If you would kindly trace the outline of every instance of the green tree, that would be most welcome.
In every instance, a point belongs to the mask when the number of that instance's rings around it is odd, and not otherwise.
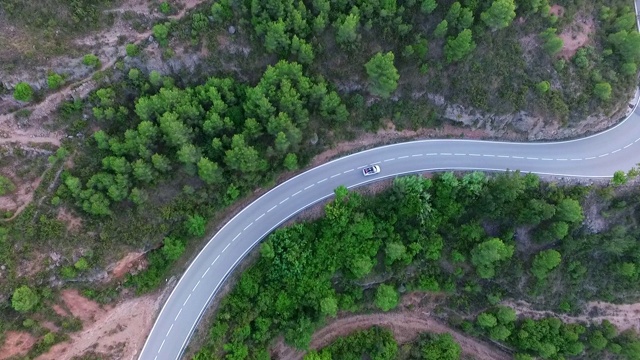
[[[608,343],[607,339],[600,330],[596,330],[591,333],[588,338],[589,344],[594,350],[599,351],[604,350],[606,347]]]
[[[462,350],[461,347],[449,333],[443,333],[445,334],[429,335],[428,340],[424,343],[421,346],[422,359],[427,360],[459,360],[461,355]]]
[[[484,23],[488,26],[495,29],[501,29],[506,27],[510,25],[516,15],[515,10],[516,6],[514,0],[494,0],[490,8],[486,11],[481,14],[481,18]]]
[[[548,92],[550,88],[550,84],[549,81],[542,81],[537,84],[536,85],[536,89],[540,94],[544,94]]]
[[[205,235],[206,220],[202,216],[198,215],[194,215],[192,216],[188,216],[184,224],[187,232],[191,236],[197,237],[201,237]]]
[[[472,37],[472,33],[470,29],[466,29],[459,33],[457,37],[453,38],[453,37],[448,40],[445,46],[445,56],[448,63],[456,62],[461,60],[475,49],[476,45]]]
[[[130,57],[134,57],[138,55],[139,55],[139,49],[137,45],[135,44],[130,43],[125,46],[126,54],[126,55]]]
[[[398,85],[399,75],[393,63],[394,61],[394,55],[392,51],[385,54],[378,53],[369,60],[365,65],[366,70],[369,77],[369,89],[372,94],[385,98],[388,98]]]
[[[331,317],[335,317],[337,313],[338,308],[338,304],[336,298],[332,296],[331,296],[323,298],[320,302],[320,311],[322,315]]]
[[[514,248],[510,245],[505,245],[502,240],[496,238],[492,238],[479,244],[474,247],[471,252],[472,258],[471,257],[472,264],[476,267],[478,275],[482,278],[490,278],[495,275],[495,271],[494,267],[496,262],[508,259],[513,255]]]
[[[83,58],[83,64],[91,67],[98,68],[102,65],[99,59],[96,55],[92,54],[85,54]]]
[[[495,314],[498,321],[502,324],[509,324],[514,322],[517,318],[515,310],[509,307],[505,306],[498,306],[498,307]]]
[[[438,4],[437,4],[436,0],[423,0],[420,4],[421,11],[426,14],[431,14],[436,8]]]
[[[448,30],[448,23],[446,19],[444,19],[437,25],[433,33],[434,37],[439,38],[444,38]]]
[[[553,55],[557,54],[561,50],[563,46],[563,42],[561,38],[556,35],[556,28],[548,28],[539,35],[545,42],[543,46],[544,49],[548,54]]]
[[[558,251],[551,249],[542,251],[536,255],[533,261],[531,271],[534,276],[540,280],[544,279],[548,276],[549,272],[559,265],[561,261],[561,255]]]
[[[567,198],[560,201],[556,207],[556,211],[555,216],[557,220],[566,222],[571,223],[578,223],[582,221],[584,217],[581,205],[578,201],[574,199]]]
[[[199,177],[205,182],[210,185],[222,182],[222,171],[219,167],[218,164],[212,161],[205,157],[201,157],[197,164]]]
[[[152,29],[154,38],[157,40],[160,45],[160,46],[165,47],[168,45],[168,37],[170,28],[169,27],[169,23],[164,23],[166,24],[158,24],[154,25]]]
[[[382,284],[377,288],[374,301],[376,306],[383,311],[388,311],[396,307],[399,300],[399,296],[397,292],[394,287],[390,285]]]
[[[283,165],[284,165],[285,169],[290,170],[288,171],[296,170],[298,167],[298,162],[296,154],[292,153],[288,153],[285,157]]]
[[[24,313],[31,311],[39,302],[39,298],[35,291],[34,291],[26,285],[22,285],[14,291],[11,300],[12,306],[15,310],[19,312]]]
[[[4,176],[0,175],[0,196],[4,196],[5,195],[13,192],[16,188],[12,181],[11,180]],[[79,179],[78,182],[79,184]]]
[[[624,171],[619,170],[615,172],[614,171],[613,177],[611,183],[615,186],[620,186],[626,184],[628,180],[626,175]]]
[[[58,89],[64,82],[64,78],[59,74],[55,73],[52,73],[48,75],[47,80],[47,84],[49,89],[54,90]]]
[[[360,18],[358,14],[351,13],[345,17],[343,21],[338,20],[336,23],[337,32],[336,33],[336,42],[344,47],[349,47],[356,43],[359,38],[358,29]]]
[[[165,237],[163,241],[162,252],[163,257],[168,261],[172,262],[176,260],[184,253],[185,249],[185,244],[181,240],[169,237]]]
[[[274,53],[286,54],[288,52],[291,41],[286,31],[286,26],[283,19],[277,19],[279,20],[267,23],[265,31],[265,47],[267,52]]]
[[[482,313],[477,316],[477,324],[484,328],[491,328],[496,326],[497,324],[497,320],[495,316],[489,313]]]
[[[602,100],[609,100],[611,97],[612,90],[611,85],[607,82],[600,82],[595,85],[593,90],[595,95]]]
[[[19,82],[15,87],[13,94],[14,99],[19,100],[17,101],[30,102],[33,96],[33,91],[31,87],[28,83],[24,82]]]

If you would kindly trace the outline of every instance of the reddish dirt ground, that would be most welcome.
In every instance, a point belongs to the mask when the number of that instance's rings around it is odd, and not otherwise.
[[[36,338],[31,335],[31,334],[23,332],[8,331],[5,335],[6,337],[4,344],[0,349],[0,360],[4,359],[8,359],[12,357],[26,354],[29,350],[36,342]]]
[[[124,301],[114,307],[103,309],[96,303],[83,297],[74,289],[63,292],[64,305],[70,310],[73,315],[82,319],[84,327],[82,331],[72,334],[69,341],[53,346],[49,352],[38,357],[37,360],[51,360],[68,359],[90,352],[96,353],[104,359],[135,359],[141,349],[148,334],[164,297],[160,294],[145,296]]]
[[[590,35],[595,32],[595,23],[593,18],[585,16],[581,14],[576,14],[571,24],[565,28],[559,36],[563,41],[563,47],[559,55],[567,60],[573,57],[579,48],[584,46],[590,41]],[[550,13],[560,17],[564,16],[565,9],[559,5],[553,5],[550,10]]]
[[[131,271],[138,268],[138,266],[143,265],[144,261],[144,253],[138,252],[131,252],[122,259],[116,263],[112,270],[110,270],[110,274],[112,279],[117,279],[121,278]]]

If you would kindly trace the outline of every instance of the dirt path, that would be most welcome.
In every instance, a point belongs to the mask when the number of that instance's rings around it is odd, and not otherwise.
[[[153,34],[151,30],[140,33],[136,32],[132,27],[124,23],[119,23],[105,31],[76,40],[77,44],[86,44],[97,45],[101,50],[105,49],[114,51],[101,51],[100,58],[102,64],[100,68],[92,72],[82,79],[66,85],[58,91],[48,95],[39,103],[21,108],[31,111],[29,118],[30,127],[26,129],[18,127],[16,120],[16,112],[5,114],[0,114],[0,143],[18,143],[22,144],[37,143],[49,143],[59,146],[63,133],[50,133],[42,128],[42,122],[57,109],[64,100],[70,98],[84,98],[98,85],[93,79],[94,75],[113,66],[120,57],[124,55],[124,46],[117,47],[118,41],[123,38],[128,42],[138,44]],[[148,10],[152,2],[144,1],[142,3],[132,0],[122,5],[125,11],[135,7],[136,12],[149,16],[154,15]],[[182,0],[183,8],[176,14],[168,17],[169,20],[177,20],[181,18],[190,10],[200,4],[204,0]],[[119,9],[110,9],[111,13]]]
[[[356,315],[348,316],[335,320],[314,334],[311,342],[310,349],[319,349],[327,346],[337,338],[345,336],[354,331],[368,328],[375,325],[385,327],[392,331],[397,342],[401,344],[414,340],[422,332],[443,333],[450,333],[462,347],[463,353],[469,355],[478,360],[503,360],[511,359],[511,355],[478,340],[461,333],[453,329],[432,316],[428,312],[418,311],[402,311],[394,313],[384,313],[364,315]],[[280,360],[301,360],[305,353],[286,346],[281,339],[274,349],[274,357]]]
[[[550,311],[533,310],[531,305],[523,301],[504,301],[503,305],[510,306],[515,310],[517,314],[536,319],[553,316],[558,318],[567,323],[577,323],[575,322],[599,324],[604,320],[607,320],[613,324],[621,331],[632,329],[640,333],[640,303],[632,304],[613,304],[599,301],[587,303],[583,315],[575,316],[560,314]]]

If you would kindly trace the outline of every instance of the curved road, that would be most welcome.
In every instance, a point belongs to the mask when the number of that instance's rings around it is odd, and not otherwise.
[[[550,143],[518,143],[468,140],[430,140],[409,142],[380,147],[350,155],[313,168],[279,185],[246,207],[224,226],[207,244],[191,264],[174,289],[161,311],[140,355],[141,360],[178,359],[207,305],[233,269],[256,244],[279,225],[300,211],[332,195],[337,186],[344,185],[350,188],[381,179],[409,173],[439,170],[471,169],[495,171],[513,170],[571,177],[608,178],[617,170],[628,170],[640,162],[640,109],[636,108],[625,121],[606,131],[583,139]],[[381,174],[364,178],[360,169],[369,164],[381,164]]]

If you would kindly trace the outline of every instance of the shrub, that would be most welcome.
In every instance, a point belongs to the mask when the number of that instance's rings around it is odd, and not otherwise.
[[[64,82],[64,80],[62,76],[56,73],[53,73],[48,76],[47,80],[47,84],[49,89],[54,90],[58,89]]]
[[[29,84],[25,82],[20,82],[15,87],[13,95],[16,100],[27,102],[31,100],[33,96],[33,90]]]
[[[17,311],[23,313],[29,312],[31,310],[38,304],[39,298],[35,291],[25,285],[23,285],[15,290],[11,299],[12,303],[12,307]]]
[[[83,57],[83,64],[92,67],[97,68],[101,66],[101,63],[99,59],[96,55],[92,54],[88,54]]]
[[[12,192],[15,190],[15,186],[9,179],[5,177],[0,175],[0,196],[2,196]]]
[[[126,52],[127,56],[132,57],[139,55],[139,49],[137,45],[133,44],[127,44],[126,47]]]

